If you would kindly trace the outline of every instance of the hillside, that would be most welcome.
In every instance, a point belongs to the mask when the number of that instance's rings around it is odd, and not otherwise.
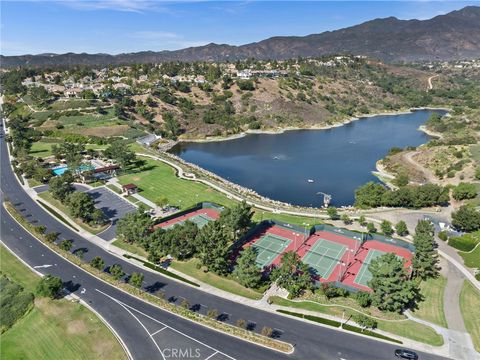
[[[316,57],[334,54],[349,54],[362,55],[390,62],[406,61],[471,59],[480,57],[480,6],[471,6],[426,20],[400,20],[394,17],[372,20],[352,27],[301,37],[288,36],[274,37],[262,41],[239,46],[212,43],[204,46],[194,47],[173,51],[162,51],[158,52],[148,51],[115,55],[103,54],[52,54],[9,56],[0,56],[2,67],[62,65],[94,65],[147,63],[180,60],[185,61],[232,61],[250,58],[263,59],[287,59],[301,57]]]

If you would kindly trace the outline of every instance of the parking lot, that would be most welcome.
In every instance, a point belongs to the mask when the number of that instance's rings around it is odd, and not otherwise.
[[[112,223],[110,227],[104,231],[98,234],[99,237],[107,241],[114,239],[116,232],[116,224],[118,220],[128,213],[136,210],[136,207],[108,189],[103,187],[89,190],[87,193],[92,196],[95,202],[95,206],[103,211],[105,215]]]

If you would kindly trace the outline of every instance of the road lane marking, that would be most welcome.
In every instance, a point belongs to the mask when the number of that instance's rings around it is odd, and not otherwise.
[[[152,337],[162,331],[168,327],[166,326],[164,326],[164,327],[158,330],[151,334],[149,335]]]
[[[129,308],[135,311],[149,319],[154,321],[181,335],[202,345],[225,356],[230,359],[235,360],[236,359],[220,351],[215,348],[180,331],[146,314],[135,308],[130,306],[111,296],[98,289],[94,289],[98,292],[109,298],[123,307],[127,309],[130,314],[132,313],[126,308]],[[140,322],[144,329],[146,329],[142,322],[132,314],[136,319]]]
[[[217,351],[215,352],[203,360],[207,360],[211,358],[219,352]]]
[[[54,265],[44,264],[46,265],[40,265],[32,267],[35,269],[43,268],[47,268],[52,266]]]

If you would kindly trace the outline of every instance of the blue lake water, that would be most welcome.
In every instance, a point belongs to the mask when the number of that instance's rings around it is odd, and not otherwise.
[[[428,118],[433,111],[421,110],[407,114],[391,115],[381,115],[352,122],[346,125],[326,130],[301,130],[287,131],[281,134],[249,134],[242,138],[226,141],[198,143],[188,142],[178,144],[170,151],[185,160],[198,165],[231,181],[256,191],[260,194],[276,200],[298,205],[319,207],[323,205],[323,196],[316,194],[322,192],[332,195],[332,205],[338,206],[354,204],[354,190],[359,186],[369,181],[379,181],[373,174],[376,161],[384,157],[392,147],[418,146],[428,141],[428,136],[417,130]],[[308,183],[309,178],[314,183]]]

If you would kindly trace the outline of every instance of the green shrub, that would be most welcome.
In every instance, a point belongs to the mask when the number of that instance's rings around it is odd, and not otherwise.
[[[445,231],[441,231],[438,233],[438,237],[443,241],[447,241],[448,239],[448,232],[444,230]]]
[[[62,281],[59,277],[53,276],[49,274],[41,279],[37,285],[36,292],[39,296],[48,297],[55,299],[59,293],[63,286]]]
[[[371,304],[371,298],[370,293],[362,291],[360,291],[355,294],[355,298],[358,304],[362,307],[369,307]]]
[[[316,316],[303,314],[301,313],[292,312],[279,309],[281,310],[277,310],[277,312],[297,317],[302,318],[319,323],[335,327],[340,327],[341,323],[340,322]]]
[[[0,279],[0,328],[2,333],[12,326],[17,321],[33,307],[34,295],[23,290],[22,286],[12,281],[4,275]]]

